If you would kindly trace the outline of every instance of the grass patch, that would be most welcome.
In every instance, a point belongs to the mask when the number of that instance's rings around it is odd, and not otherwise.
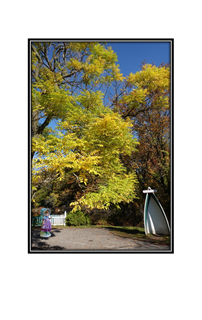
[[[111,233],[124,237],[128,237],[145,241],[148,241],[157,244],[162,244],[169,245],[170,243],[170,236],[158,235],[154,235],[150,234],[146,235],[144,229],[145,228],[135,227],[130,227],[108,226],[107,228],[113,232]]]

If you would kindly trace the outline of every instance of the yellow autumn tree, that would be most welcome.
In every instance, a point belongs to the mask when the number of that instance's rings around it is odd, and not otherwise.
[[[122,81],[123,78],[116,63],[117,59],[116,55],[111,49],[97,43],[33,43],[32,48],[32,170],[33,202],[35,192],[46,183],[50,185],[53,181],[64,181],[73,179],[80,189],[80,195],[72,204],[74,211],[84,206],[91,208],[108,208],[111,203],[118,205],[121,201],[128,202],[136,197],[135,186],[137,182],[135,174],[127,171],[120,159],[121,154],[130,154],[136,150],[137,141],[133,137],[131,130],[131,121],[124,121],[119,114],[112,111],[103,105],[103,94],[98,88],[108,85],[113,80]],[[58,123],[54,131],[49,125],[54,118]]]
[[[116,110],[122,115],[123,119],[129,118],[133,124],[132,131],[137,138],[139,143],[138,150],[129,161],[130,165],[134,164],[134,169],[136,172],[139,184],[139,193],[140,197],[144,188],[151,186],[158,190],[160,200],[169,216],[170,208],[170,100],[170,69],[169,65],[165,65],[157,66],[144,63],[141,70],[135,74],[131,73],[125,80],[125,88],[124,93],[117,103]]]
[[[129,202],[135,197],[135,183],[137,183],[134,173],[128,173],[120,160],[120,154],[130,154],[135,150],[137,142],[133,137],[130,130],[132,124],[128,121],[124,121],[118,114],[103,106],[100,92],[84,92],[75,99],[75,109],[68,112],[65,119],[59,123],[55,132],[49,129],[45,130],[45,134],[38,138],[32,138],[32,144],[34,149],[38,156],[33,159],[33,181],[36,186],[41,177],[46,173],[54,174],[56,179],[61,180],[70,178],[73,174],[75,180],[82,189],[81,198],[76,201],[72,204],[75,210],[84,205],[90,208],[108,208],[111,203],[117,204],[122,201]],[[87,100],[89,105],[86,106]]]

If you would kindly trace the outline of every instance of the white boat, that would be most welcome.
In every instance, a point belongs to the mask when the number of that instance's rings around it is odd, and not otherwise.
[[[144,221],[145,233],[148,234],[158,234],[169,235],[170,233],[170,227],[165,213],[160,203],[154,193],[157,190],[151,190],[151,188],[147,188],[149,189],[142,192],[146,193],[146,196],[144,210]]]

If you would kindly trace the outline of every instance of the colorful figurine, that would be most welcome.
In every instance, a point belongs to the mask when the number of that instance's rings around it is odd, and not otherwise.
[[[51,210],[47,208],[43,208],[42,210],[41,208],[40,215],[44,216],[43,217],[43,219],[40,235],[41,237],[45,237],[46,238],[51,236],[51,233],[50,232],[52,228],[51,225],[51,223],[49,215],[51,214]]]

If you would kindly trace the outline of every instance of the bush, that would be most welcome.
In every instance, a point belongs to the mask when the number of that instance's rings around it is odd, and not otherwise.
[[[77,211],[75,212],[71,212],[67,213],[67,215],[65,221],[67,226],[72,226],[89,225],[91,222],[90,217],[85,214],[81,211]]]
[[[105,219],[99,219],[96,223],[96,225],[101,225],[105,226],[109,225],[108,221]]]
[[[57,205],[57,201],[58,195],[57,195],[53,193],[50,194],[50,195],[45,198],[44,203],[46,207],[50,207],[53,208]]]
[[[35,216],[33,217],[32,218],[32,226],[35,227],[37,223],[37,217]]]

